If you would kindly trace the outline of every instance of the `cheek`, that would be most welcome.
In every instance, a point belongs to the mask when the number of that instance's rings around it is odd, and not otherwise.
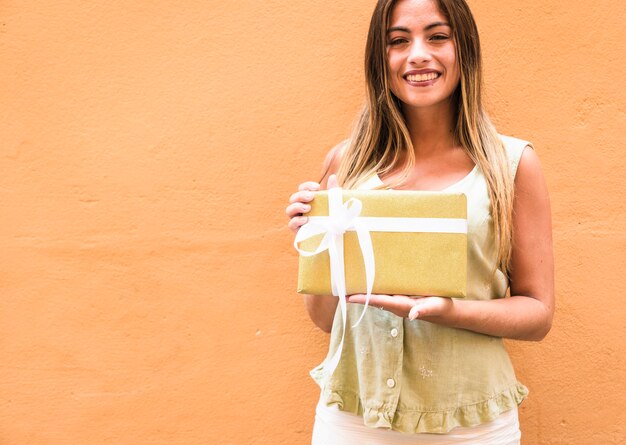
[[[396,91],[399,80],[398,79],[401,74],[400,70],[401,66],[399,63],[398,57],[394,57],[393,55],[388,53],[387,59],[388,73],[390,88],[396,95]]]
[[[388,53],[387,56],[387,63],[388,69],[390,73],[392,76],[396,74],[398,69],[397,57],[394,56],[393,53]]]
[[[455,83],[459,81],[460,79],[460,72],[458,64],[455,62],[453,62],[451,68],[451,77],[452,79]]]
[[[458,81],[460,77],[460,72],[456,57],[454,50],[450,51],[452,52],[446,54],[446,64],[448,71],[449,76],[451,80]]]

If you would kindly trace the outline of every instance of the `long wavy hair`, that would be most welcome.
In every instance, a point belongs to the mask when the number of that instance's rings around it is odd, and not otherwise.
[[[460,71],[460,82],[450,98],[453,104],[455,120],[453,135],[456,142],[464,148],[469,156],[481,170],[486,180],[497,247],[497,267],[507,276],[509,271],[512,243],[513,180],[505,148],[482,105],[482,66],[479,36],[475,21],[466,0],[435,0],[450,24],[456,48],[456,56]],[[343,153],[337,175],[339,183],[343,188],[356,188],[375,173],[383,174],[393,171],[404,162],[399,179],[388,187],[395,187],[404,184],[415,163],[414,150],[399,99],[391,92],[386,45],[386,35],[392,10],[398,0],[378,0],[371,19],[365,52],[366,101],[356,121],[350,139]]]

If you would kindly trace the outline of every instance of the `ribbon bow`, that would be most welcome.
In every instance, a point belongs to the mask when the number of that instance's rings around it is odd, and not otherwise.
[[[375,265],[373,248],[369,229],[359,218],[362,208],[362,203],[359,199],[351,198],[344,203],[342,197],[342,190],[339,186],[328,190],[328,216],[312,216],[307,223],[300,227],[294,241],[294,246],[302,256],[313,256],[328,249],[330,259],[331,285],[333,295],[338,296],[342,315],[343,328],[341,341],[337,350],[325,368],[328,378],[337,367],[341,354],[345,335],[347,307],[344,260],[343,237],[344,233],[349,230],[356,231],[365,266],[366,284],[366,299],[364,308],[358,320],[352,327],[358,326],[364,316],[369,304],[375,276]],[[298,243],[320,234],[324,235],[317,249],[313,251],[307,251],[299,248]]]

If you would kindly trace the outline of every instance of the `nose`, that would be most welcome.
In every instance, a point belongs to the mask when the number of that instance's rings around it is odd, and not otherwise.
[[[428,62],[430,60],[431,56],[427,46],[421,39],[415,39],[412,44],[410,50],[408,61],[410,63],[420,64],[424,62]]]

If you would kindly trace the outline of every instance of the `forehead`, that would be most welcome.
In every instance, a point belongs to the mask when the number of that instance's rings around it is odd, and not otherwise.
[[[394,6],[391,12],[389,26],[402,26],[410,28],[414,26],[421,28],[421,25],[426,25],[438,21],[447,22],[446,16],[439,10],[438,3],[434,0],[399,0]]]

